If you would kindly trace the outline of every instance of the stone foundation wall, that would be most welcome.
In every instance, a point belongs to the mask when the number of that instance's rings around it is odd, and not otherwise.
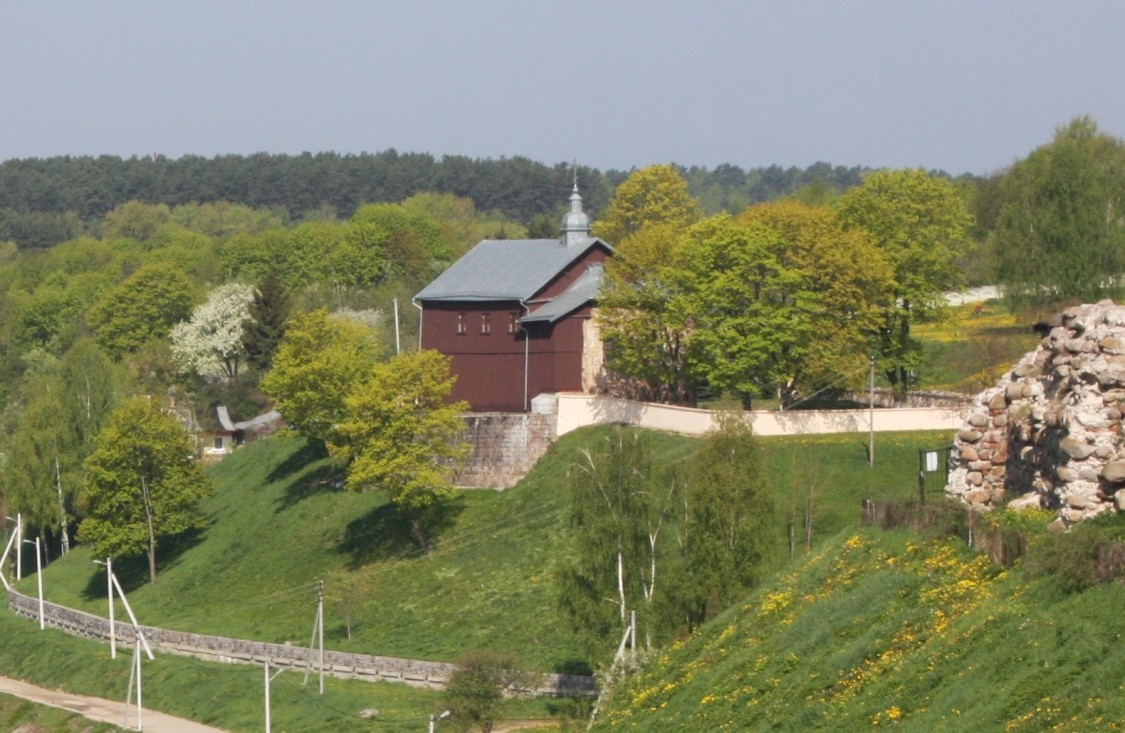
[[[547,451],[556,438],[557,414],[534,412],[529,414],[519,413],[473,413],[465,416],[466,436],[473,448],[470,459],[454,481],[461,487],[505,489],[513,486],[531,471],[535,464]]]
[[[142,631],[150,646],[169,653],[200,657],[222,662],[263,664],[267,661],[274,667],[318,671],[319,650],[296,646],[234,639],[142,626]],[[372,681],[395,681],[419,686],[442,687],[456,668],[453,664],[338,652],[325,649],[325,673],[334,677]],[[45,625],[74,635],[105,642],[111,639],[108,619],[51,603],[44,603]],[[574,675],[546,674],[534,693],[551,695],[593,694],[595,687],[594,678]],[[35,620],[39,619],[38,600],[9,589],[8,608],[18,615]],[[134,643],[134,631],[131,625],[118,619],[115,630],[118,644],[124,647]]]

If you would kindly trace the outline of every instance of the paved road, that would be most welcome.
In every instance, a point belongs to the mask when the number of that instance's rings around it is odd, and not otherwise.
[[[124,701],[112,701],[41,688],[24,682],[0,676],[0,692],[42,704],[74,712],[92,720],[122,725],[124,711]],[[142,713],[143,730],[153,733],[224,733],[222,730],[155,711],[144,709]],[[129,718],[130,729],[136,729],[135,703]]]

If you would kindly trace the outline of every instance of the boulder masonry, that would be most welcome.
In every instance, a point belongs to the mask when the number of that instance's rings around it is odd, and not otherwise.
[[[1104,300],[1096,304],[1070,307],[1044,325],[1051,329],[1036,350],[1027,354],[993,387],[977,396],[954,443],[946,492],[980,508],[1038,506],[1055,510],[1061,526],[1105,512],[1125,510],[1125,443],[1122,420],[1125,409],[1125,307]]]

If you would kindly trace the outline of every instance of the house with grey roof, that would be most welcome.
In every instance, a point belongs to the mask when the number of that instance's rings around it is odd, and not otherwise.
[[[483,240],[415,296],[414,301],[421,310],[420,347],[438,350],[450,357],[457,381],[451,398],[468,401],[473,411],[527,411],[536,395],[564,391],[592,391],[602,366],[602,344],[592,315],[601,281],[603,264],[613,251],[609,244],[592,236],[576,183],[570,199],[570,209],[563,219],[560,239]]]

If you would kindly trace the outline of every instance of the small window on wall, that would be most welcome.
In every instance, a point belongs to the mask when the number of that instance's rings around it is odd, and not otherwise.
[[[223,450],[225,446],[224,437],[222,436],[214,436],[214,444],[213,446],[215,450]]]
[[[462,335],[467,333],[466,313],[459,313],[457,317],[457,333]]]
[[[481,334],[484,335],[490,334],[491,330],[491,313],[483,313],[481,317]]]
[[[519,315],[515,312],[510,312],[508,315],[508,333],[512,334],[516,333],[518,324],[517,321]]]

